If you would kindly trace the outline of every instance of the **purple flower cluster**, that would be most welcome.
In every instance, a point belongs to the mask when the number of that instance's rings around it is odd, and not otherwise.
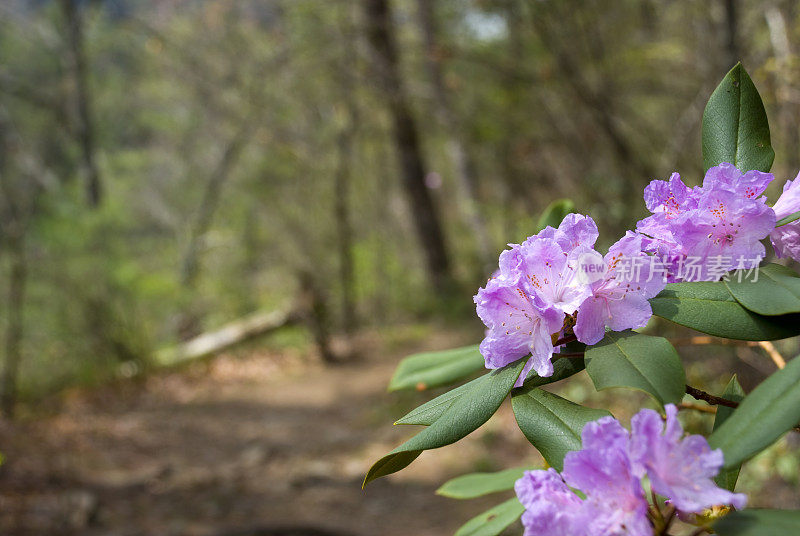
[[[716,486],[712,480],[724,464],[721,450],[711,450],[704,436],[692,435],[684,438],[675,405],[666,405],[666,425],[659,414],[652,410],[642,409],[632,420],[632,433],[627,432],[612,416],[585,425],[582,434],[582,450],[568,453],[564,460],[564,469],[560,475],[555,469],[528,471],[515,485],[516,494],[526,510],[522,517],[526,536],[612,536],[616,535],[653,536],[653,526],[649,517],[650,508],[640,480],[647,475],[653,492],[664,497],[682,514],[698,513],[717,505],[731,505],[737,508],[744,507],[747,496],[730,492]],[[580,491],[584,498],[579,497],[572,489]]]
[[[644,197],[647,209],[653,214],[637,223],[636,231],[647,237],[644,249],[667,262],[670,280],[716,280],[720,274],[734,269],[755,268],[765,256],[765,248],[761,241],[775,229],[776,212],[766,204],[766,198],[762,194],[773,179],[773,175],[753,170],[742,173],[733,165],[725,163],[708,169],[701,187],[688,188],[674,172],[669,181],[654,180],[645,188]],[[699,265],[690,278],[685,275],[684,266],[688,258],[699,259]]]
[[[652,314],[648,300],[660,292],[667,281],[717,280],[730,270],[756,268],[767,253],[761,240],[769,236],[778,256],[789,256],[800,262],[800,221],[776,228],[776,220],[800,211],[800,177],[786,183],[783,194],[773,208],[767,205],[763,193],[774,178],[771,174],[753,170],[742,173],[732,164],[724,163],[707,170],[702,186],[689,188],[675,172],[668,181],[654,180],[644,190],[644,200],[651,215],[637,223],[636,232],[630,231],[602,256],[593,249],[598,236],[597,226],[590,217],[570,213],[557,228],[547,227],[521,244],[513,244],[500,255],[499,269],[475,297],[477,313],[488,329],[480,348],[488,369],[499,368],[529,355],[533,356],[520,376],[519,385],[531,369],[544,378],[553,374],[552,355],[559,351],[565,335],[574,335],[577,340],[589,345],[599,343],[607,328],[616,331],[644,327]]]
[[[552,356],[557,349],[556,345],[578,320],[573,332],[579,341],[593,345],[603,338],[606,326],[616,330],[643,327],[652,314],[648,299],[656,295],[664,286],[663,278],[646,278],[647,270],[640,271],[638,278],[620,278],[623,256],[626,262],[638,257],[648,257],[642,250],[642,237],[631,232],[614,245],[604,257],[593,249],[599,233],[592,218],[570,213],[557,228],[548,227],[520,244],[513,244],[500,255],[499,271],[475,297],[477,313],[488,329],[480,348],[488,368],[499,368],[528,355],[533,356],[519,378],[522,382],[531,368],[541,377],[553,375]]]
[[[800,221],[776,228],[776,220],[800,211],[800,177],[786,183],[783,194],[773,208],[767,205],[763,193],[774,178],[771,174],[753,170],[742,173],[732,164],[724,163],[707,170],[702,186],[689,188],[675,172],[668,181],[654,180],[644,190],[644,200],[651,215],[637,223],[636,232],[630,231],[603,256],[593,249],[598,236],[597,226],[590,217],[570,213],[557,228],[547,227],[521,244],[513,244],[499,256],[499,271],[475,297],[477,313],[488,329],[480,347],[488,369],[499,368],[529,355],[533,356],[520,376],[519,385],[532,368],[540,377],[553,374],[552,355],[559,351],[565,336],[571,336],[588,345],[596,344],[602,339],[607,328],[614,331],[644,327],[653,313],[648,300],[660,292],[668,281],[717,280],[733,269],[755,269],[767,253],[761,240],[769,236],[778,256],[789,256],[800,262]]]

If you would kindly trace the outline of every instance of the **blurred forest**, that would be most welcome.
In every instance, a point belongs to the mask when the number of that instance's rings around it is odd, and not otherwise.
[[[333,495],[351,506],[331,502],[329,519],[366,525],[404,514],[406,521],[388,523],[381,534],[446,534],[480,509],[452,506],[445,517],[429,483],[404,503],[392,483],[376,483],[367,514],[357,487],[368,460],[386,451],[404,433],[390,431],[351,460],[338,458],[344,431],[359,446],[414,396],[386,401],[382,390],[397,358],[422,346],[446,347],[480,338],[471,297],[493,269],[501,249],[536,232],[540,214],[553,200],[568,199],[599,223],[601,248],[610,245],[643,215],[642,187],[677,170],[690,185],[701,182],[700,120],[708,95],[731,66],[741,58],[765,100],[776,154],[774,191],[800,167],[800,2],[780,0],[0,0],[0,395],[4,417],[37,415],[39,403],[68,388],[93,388],[91,410],[20,429],[0,420],[7,487],[20,497],[35,493],[32,511],[43,512],[42,485],[85,490],[69,500],[68,517],[91,511],[99,497],[121,498],[114,513],[129,529],[96,534],[209,534],[199,525],[133,529],[169,512],[181,497],[193,523],[229,510],[248,521],[265,507],[279,516],[294,516],[323,473],[347,480],[349,488],[330,482]],[[345,359],[348,340],[368,334],[368,351],[383,360],[379,369],[330,367],[323,373],[309,373],[286,352],[263,361],[221,359],[200,374],[155,376],[143,394],[132,396],[119,378],[147,378],[152,369],[174,360],[179,343],[235,323],[234,334],[300,321],[307,325],[284,334],[284,347],[315,348],[325,361]],[[480,440],[495,446],[491,465],[473,451],[465,457],[484,469],[517,463],[531,448],[525,442],[499,446],[508,414]],[[279,460],[258,485],[290,486],[292,501],[281,502],[260,487],[251,505],[231,474],[246,475],[273,458]],[[284,457],[296,450],[314,463],[294,481]],[[416,475],[440,478],[454,465],[424,462]],[[292,383],[259,383],[277,368],[298,371]],[[691,371],[717,382],[721,368],[709,361]],[[305,422],[316,417],[323,442],[309,442]],[[779,463],[796,480],[799,458],[791,455]],[[147,435],[166,433],[173,450]],[[94,478],[75,476],[79,462]],[[587,396],[577,382],[570,398]],[[198,466],[218,471],[208,478]],[[125,394],[132,406],[116,405]],[[0,511],[12,504],[0,497]]]
[[[790,178],[800,163],[798,145],[800,6],[794,1],[520,0],[147,0],[4,0],[0,5],[0,233],[3,395],[7,412],[16,396],[30,400],[75,383],[90,383],[146,368],[154,350],[256,311],[285,308],[306,285],[325,298],[328,325],[336,333],[447,310],[455,318],[471,316],[471,295],[504,245],[533,233],[539,213],[555,198],[569,198],[598,221],[607,246],[642,214],[641,189],[650,180],[679,169],[690,182],[700,181],[699,128],[702,106],[719,78],[741,57],[764,97],[772,123],[778,178]]]

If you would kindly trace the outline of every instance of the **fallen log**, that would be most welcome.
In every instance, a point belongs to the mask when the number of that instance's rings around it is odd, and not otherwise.
[[[279,311],[258,312],[228,324],[215,331],[205,333],[180,344],[157,351],[154,356],[154,365],[158,367],[168,367],[180,365],[187,362],[211,356],[258,336],[264,335],[290,325],[294,325],[301,321],[302,315],[295,311]]]

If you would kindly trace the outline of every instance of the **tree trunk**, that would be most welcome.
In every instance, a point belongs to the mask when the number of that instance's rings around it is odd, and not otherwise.
[[[299,270],[298,275],[300,286],[300,302],[299,309],[313,335],[320,356],[325,363],[332,365],[340,361],[331,348],[327,300],[327,296],[321,289],[313,273],[306,270]]]
[[[12,225],[12,232],[7,234],[8,252],[10,263],[10,273],[6,304],[8,315],[5,340],[5,361],[0,386],[2,390],[0,394],[0,405],[5,416],[13,420],[17,398],[18,373],[21,361],[21,346],[24,328],[24,305],[27,274],[27,260],[25,251],[24,232],[18,225]]]
[[[346,334],[353,334],[357,323],[354,290],[354,266],[352,246],[352,227],[350,219],[349,197],[350,191],[352,149],[354,133],[350,126],[344,128],[338,137],[339,159],[338,166],[335,173],[335,216],[337,224],[340,281],[342,293],[342,326]]]
[[[726,70],[732,68],[740,59],[738,44],[738,28],[736,0],[724,0],[726,21],[726,56],[727,63]]]
[[[457,119],[451,105],[447,89],[444,82],[442,60],[442,51],[439,43],[434,0],[418,0],[418,13],[424,39],[426,64],[433,90],[437,116],[444,127],[448,138],[448,146],[456,174],[456,182],[461,200],[460,205],[465,223],[472,233],[476,242],[478,255],[483,273],[492,263],[491,246],[485,223],[478,209],[476,166],[461,137]]]
[[[399,70],[397,49],[388,0],[364,0],[367,28],[367,35],[375,56],[379,78],[387,99],[393,124],[393,133],[403,178],[403,183],[408,199],[419,239],[424,251],[432,284],[437,288],[443,288],[450,279],[450,265],[442,229],[434,201],[425,183],[426,168],[423,159],[415,122],[411,112],[403,82]]]
[[[200,271],[200,260],[204,238],[210,227],[219,204],[223,186],[229,177],[247,143],[250,130],[248,125],[243,125],[224,149],[222,156],[208,178],[201,203],[190,231],[189,241],[181,265],[181,283],[184,290],[192,292],[195,288]],[[182,313],[179,318],[177,331],[180,339],[186,340],[198,335],[200,328],[200,314],[191,308]]]
[[[83,172],[85,176],[87,201],[90,207],[95,208],[100,204],[102,197],[102,186],[101,179],[95,156],[96,151],[91,103],[91,97],[88,82],[88,72],[84,46],[82,18],[77,0],[60,0],[67,27],[68,55],[75,86],[75,100],[76,132],[81,148]]]
[[[352,177],[353,151],[360,122],[360,114],[354,93],[356,89],[353,83],[356,73],[354,65],[357,60],[357,54],[352,37],[353,27],[352,10],[348,10],[346,22],[343,26],[341,39],[345,43],[342,57],[334,75],[336,79],[344,114],[343,124],[337,136],[338,160],[334,178],[335,194],[334,214],[337,228],[340,285],[342,293],[341,308],[343,331],[350,336],[355,330],[358,322],[356,304],[354,280],[353,233],[351,218],[350,200]]]
[[[209,177],[204,191],[203,198],[190,232],[189,243],[182,262],[181,280],[184,287],[189,289],[193,288],[199,273],[199,261],[202,239],[210,227],[214,215],[219,204],[222,188],[246,145],[250,129],[243,125],[226,147],[220,160]]]

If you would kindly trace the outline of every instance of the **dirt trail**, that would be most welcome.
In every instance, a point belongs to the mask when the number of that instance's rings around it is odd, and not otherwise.
[[[227,356],[183,371],[153,376],[141,383],[127,382],[69,396],[54,416],[0,425],[0,449],[8,460],[0,469],[0,534],[173,535],[353,535],[447,536],[470,517],[504,498],[460,502],[435,496],[434,490],[446,478],[471,470],[500,468],[505,462],[517,464],[529,450],[514,432],[513,417],[502,411],[474,438],[423,456],[401,475],[373,483],[363,492],[359,485],[368,465],[412,433],[411,428],[390,426],[392,419],[431,396],[427,394],[386,395],[385,387],[399,357],[414,347],[389,350],[373,344],[367,358],[353,364],[324,369],[313,357],[290,353],[250,352],[245,356]],[[289,527],[314,527],[318,532],[292,532]],[[440,340],[433,343],[441,348],[461,341]]]

